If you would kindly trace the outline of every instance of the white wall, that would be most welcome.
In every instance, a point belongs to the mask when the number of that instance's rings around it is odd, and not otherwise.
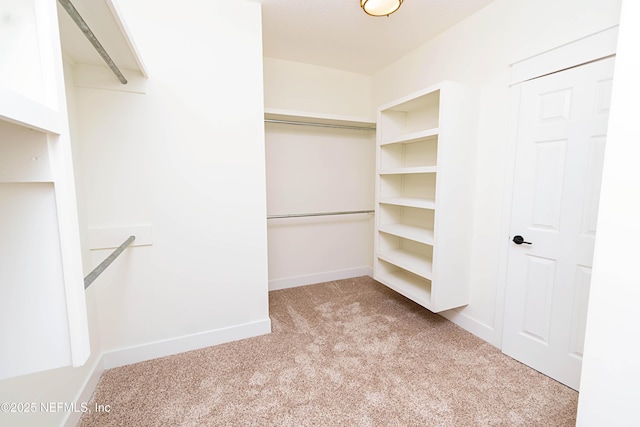
[[[598,224],[587,326],[578,413],[578,426],[625,426],[638,425],[638,396],[637,387],[640,382],[640,366],[638,362],[640,327],[637,312],[637,304],[640,299],[640,278],[637,272],[637,264],[640,257],[640,224],[638,220],[640,216],[640,171],[637,166],[637,160],[640,156],[640,132],[637,125],[637,110],[635,106],[640,95],[640,56],[637,49],[637,43],[640,33],[637,23],[640,18],[640,3],[630,0],[624,0],[622,11],[605,159],[604,164]]]
[[[252,2],[215,2],[192,0],[177,7],[170,3],[140,0],[124,2],[119,6],[150,74],[146,94],[77,88],[78,124],[82,143],[88,227],[117,227],[151,224],[153,232],[153,245],[130,248],[95,284],[103,351],[108,352],[130,349],[105,359],[107,365],[119,364],[269,331],[268,307],[262,65],[260,5]],[[94,263],[105,257],[108,251],[94,252]]]
[[[618,24],[620,0],[568,0],[560,2],[549,0],[524,1],[496,0],[488,6],[375,75],[373,82],[373,100],[375,105],[380,105],[442,80],[455,80],[469,84],[478,89],[481,96],[479,120],[477,167],[476,175],[468,178],[476,180],[476,189],[471,294],[471,304],[458,311],[444,313],[447,317],[484,339],[499,347],[501,341],[502,307],[504,288],[499,268],[501,247],[509,242],[506,235],[502,237],[504,186],[509,117],[509,64],[612,26]]]
[[[286,125],[269,123],[265,125],[266,137],[267,198],[269,215],[365,210],[373,210],[375,155],[375,132]],[[269,288],[273,290],[363,275],[372,274],[373,232],[373,216],[369,214],[276,219],[268,220],[269,274]],[[317,66],[264,57],[265,109],[283,111],[312,117],[299,117],[297,121],[312,121],[327,117],[375,121],[371,100],[371,77]]]
[[[358,117],[375,121],[375,110],[372,103],[372,77],[364,75],[312,65],[272,58],[264,58],[264,100],[266,109],[291,110],[301,112],[340,116]]]

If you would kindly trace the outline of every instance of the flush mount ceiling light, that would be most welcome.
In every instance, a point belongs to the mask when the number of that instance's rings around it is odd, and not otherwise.
[[[361,6],[365,13],[371,16],[388,16],[398,10],[404,0],[360,0]]]

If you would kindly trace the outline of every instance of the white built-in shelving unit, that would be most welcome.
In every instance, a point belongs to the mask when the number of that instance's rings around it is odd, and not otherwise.
[[[85,363],[90,352],[81,249],[68,112],[65,91],[65,81],[57,2],[48,0],[21,0],[0,4],[0,21],[0,343],[0,379],[66,366],[79,366]],[[111,14],[100,13],[100,26],[109,25],[121,32],[121,21]],[[82,4],[109,6],[111,0],[74,1],[79,10]],[[75,28],[78,45],[86,49],[89,43],[79,30]],[[122,44],[127,37],[120,34],[118,43]],[[111,44],[103,38],[103,44]],[[130,43],[122,49],[130,49]]]
[[[471,90],[456,82],[444,82],[380,107],[377,122],[376,210],[374,275],[375,279],[434,312],[438,312],[467,304],[469,296],[469,273],[473,196],[473,173],[475,161],[475,145],[474,141],[476,121],[475,96]]]
[[[9,3],[1,7],[0,39],[7,41],[6,49],[0,49],[0,234],[0,337],[4,349],[0,354],[0,379],[62,366],[83,364],[89,354],[89,345],[77,211],[60,42],[58,34],[56,1],[35,0]]]

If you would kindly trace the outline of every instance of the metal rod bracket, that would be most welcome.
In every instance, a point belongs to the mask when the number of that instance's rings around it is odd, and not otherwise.
[[[84,286],[86,290],[93,282],[114,260],[135,240],[135,236],[132,235],[116,249],[101,263],[90,273],[84,278]]]
[[[340,215],[363,214],[372,214],[376,211],[372,210],[360,210],[356,211],[345,211],[327,212],[307,213],[291,214],[273,215],[267,216],[267,219],[296,218],[305,217],[327,216]]]
[[[287,120],[269,119],[265,119],[264,122],[267,123],[284,124],[289,125],[306,126],[319,127],[339,129],[354,130],[363,131],[374,131],[377,129],[375,127],[371,127],[351,125],[335,124],[325,123],[311,122],[293,121]]]

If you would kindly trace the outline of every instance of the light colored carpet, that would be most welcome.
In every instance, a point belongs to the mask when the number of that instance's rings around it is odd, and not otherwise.
[[[111,406],[111,413],[85,413],[78,426],[467,426],[574,426],[578,393],[502,354],[499,350],[437,315],[433,314],[367,277],[362,277],[270,292],[270,308],[273,330],[271,334],[109,370],[104,373],[91,402]]]

